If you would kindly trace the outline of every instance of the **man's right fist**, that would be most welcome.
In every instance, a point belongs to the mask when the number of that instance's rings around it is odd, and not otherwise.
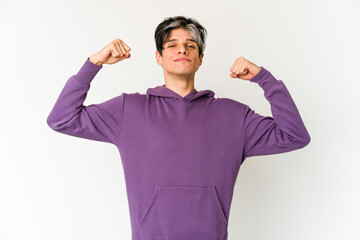
[[[90,57],[89,60],[90,61],[95,64],[99,65],[106,64],[113,64],[123,60],[130,57],[131,56],[129,52],[132,49],[126,45],[121,39],[115,38],[111,43],[106,46],[101,50]]]

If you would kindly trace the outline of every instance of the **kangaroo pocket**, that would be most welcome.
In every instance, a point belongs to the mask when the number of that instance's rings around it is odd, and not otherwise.
[[[156,185],[154,191],[147,208],[140,221],[140,234],[142,240],[219,240],[223,240],[227,234],[227,220],[220,202],[218,196],[215,186],[160,186]]]

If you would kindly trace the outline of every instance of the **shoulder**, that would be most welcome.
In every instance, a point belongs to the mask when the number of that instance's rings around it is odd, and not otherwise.
[[[219,107],[232,110],[237,110],[241,109],[242,110],[246,108],[247,106],[247,105],[243,103],[233,99],[222,97],[224,98],[214,98],[212,103]]]
[[[137,92],[134,92],[130,93],[121,93],[124,94],[126,98],[132,99],[141,98],[145,97],[147,95]]]
[[[144,94],[137,92],[130,92],[126,93],[122,93],[122,94],[124,97],[124,101],[126,105],[132,104],[130,105],[136,105],[143,104],[145,102],[146,98],[146,94]]]

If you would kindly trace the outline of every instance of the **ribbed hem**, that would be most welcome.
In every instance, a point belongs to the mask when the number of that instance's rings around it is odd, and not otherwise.
[[[89,60],[89,56],[81,68],[76,75],[76,78],[78,82],[88,84],[92,81],[98,72],[103,66],[100,66],[93,63]]]
[[[252,82],[257,82],[261,81],[264,77],[267,71],[263,66],[260,66],[261,70],[252,78],[249,80]]]
[[[261,68],[260,72],[251,79],[250,80],[251,82],[255,82],[259,84],[264,90],[275,84],[278,84],[279,81],[265,68],[262,65]]]

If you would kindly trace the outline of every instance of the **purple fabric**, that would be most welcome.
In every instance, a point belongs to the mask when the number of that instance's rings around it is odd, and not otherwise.
[[[272,74],[263,67],[250,81],[258,84],[264,91],[264,95],[271,105],[272,117],[259,115],[247,105],[228,98],[215,98],[212,90],[193,91],[183,98],[163,85],[148,89],[146,94],[134,93],[125,93],[99,104],[83,105],[92,80],[102,67],[92,63],[88,58],[77,74],[69,78],[47,119],[48,125],[57,132],[82,138],[111,143],[118,147],[124,171],[132,231],[132,240],[226,240],[228,235],[227,229],[233,190],[239,169],[245,158],[262,155],[284,153],[305,147],[310,142],[310,138],[295,104],[283,82],[274,78]]]

